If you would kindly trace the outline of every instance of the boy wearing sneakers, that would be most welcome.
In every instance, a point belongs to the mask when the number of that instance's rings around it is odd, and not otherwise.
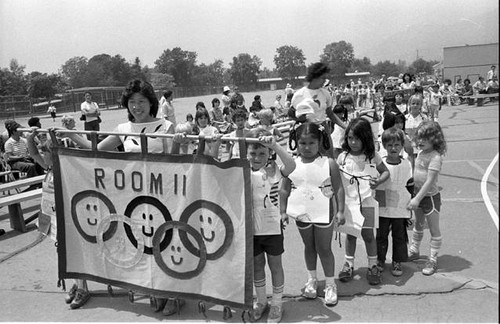
[[[282,299],[284,287],[284,273],[282,263],[282,255],[284,251],[283,236],[283,228],[286,218],[282,219],[280,207],[279,191],[281,180],[289,175],[294,170],[296,165],[292,156],[288,154],[284,148],[277,144],[275,138],[267,131],[256,127],[250,131],[247,137],[258,138],[259,142],[248,143],[247,155],[251,168],[251,175],[254,229],[253,249],[254,253],[254,283],[257,299],[253,309],[253,319],[258,320],[269,307],[266,292],[266,275],[265,271],[266,255],[271,274],[273,293],[267,323],[280,323],[283,314]],[[277,165],[275,161],[269,161],[272,149],[282,161],[281,167]]]
[[[384,270],[387,251],[388,249],[388,239],[389,233],[392,229],[392,267],[391,272],[393,276],[401,276],[403,273],[401,262],[406,262],[408,257],[407,252],[407,243],[408,239],[406,229],[406,225],[408,220],[411,216],[406,207],[411,199],[411,194],[406,188],[412,177],[412,168],[411,163],[400,155],[404,144],[405,136],[402,130],[393,127],[384,131],[382,135],[382,143],[387,152],[385,156],[380,156],[390,173],[390,178],[376,189],[375,199],[379,202],[379,225],[376,236],[377,246],[377,266],[381,272]]]

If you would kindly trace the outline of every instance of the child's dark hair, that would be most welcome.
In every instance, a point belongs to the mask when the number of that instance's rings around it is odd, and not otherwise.
[[[235,122],[237,118],[244,118],[246,121],[247,117],[247,112],[243,109],[239,108],[235,110],[232,116],[232,121]]]
[[[208,110],[204,109],[199,109],[196,111],[195,118],[195,123],[198,124],[198,119],[199,119],[204,116],[208,119],[208,124],[210,124],[210,118]]]
[[[245,137],[250,138],[258,138],[262,136],[271,136],[272,134],[268,131],[262,128],[258,127],[254,128],[252,128],[246,135]],[[255,143],[247,143],[247,147],[259,148],[264,147],[266,146],[261,143],[257,142]]]
[[[188,113],[186,116],[186,120],[193,119],[193,117],[191,113]]]
[[[342,115],[341,116],[340,119],[345,122],[346,121],[347,121],[348,116],[348,112],[346,108],[341,104],[336,104],[333,109],[333,113]]]
[[[296,123],[290,131],[289,138],[289,147],[292,151],[296,149],[298,145],[298,142],[302,135],[312,135],[312,137],[319,140],[325,150],[328,151],[330,148],[329,136],[325,130],[324,127],[312,122],[306,122],[299,125]]]
[[[423,94],[424,92],[424,88],[421,86],[415,86],[414,90],[416,91],[413,93],[417,94],[418,93]]]
[[[400,141],[403,146],[405,142],[405,135],[403,131],[394,127],[392,127],[387,129],[383,132],[381,137],[382,143],[384,147],[385,148],[388,143],[395,141]]]
[[[199,107],[206,108],[204,102],[200,101],[198,102],[197,102],[195,107],[196,107],[197,110]]]
[[[430,120],[425,120],[418,126],[415,135],[416,140],[423,139],[427,140],[431,142],[434,150],[443,155],[447,152],[447,146],[443,131],[442,132],[441,126],[437,122]]]
[[[348,104],[354,106],[354,100],[352,96],[348,95],[347,95],[340,98],[339,102],[341,105],[345,105]]]
[[[214,106],[215,108],[215,103],[219,103],[220,105],[220,100],[217,98],[213,98],[211,102],[213,108]]]
[[[363,147],[362,149],[368,160],[370,161],[374,158],[375,154],[375,149],[373,133],[371,127],[370,123],[366,119],[362,118],[355,118],[350,122],[345,131],[344,140],[342,144],[342,149],[348,153],[350,153],[351,149],[348,143],[348,137],[350,132],[352,131],[353,135],[358,138],[361,142]]]

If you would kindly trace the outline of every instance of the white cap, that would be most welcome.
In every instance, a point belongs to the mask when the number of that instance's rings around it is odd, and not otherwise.
[[[300,115],[314,114],[315,110],[319,109],[319,105],[314,101],[310,98],[306,98],[303,100],[297,105],[295,114],[297,118],[298,117],[302,116]]]
[[[229,86],[225,86],[224,85],[223,92],[230,91],[230,87]]]

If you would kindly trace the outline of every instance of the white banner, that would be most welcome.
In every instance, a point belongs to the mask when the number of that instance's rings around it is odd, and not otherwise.
[[[209,157],[192,155],[183,156],[145,155],[137,153],[124,153],[96,152],[59,148],[54,170],[59,251],[59,274],[61,278],[77,278],[88,279],[158,296],[175,296],[204,300],[234,307],[248,308],[252,306],[253,244],[251,213],[251,199],[248,161],[236,160],[219,163]]]

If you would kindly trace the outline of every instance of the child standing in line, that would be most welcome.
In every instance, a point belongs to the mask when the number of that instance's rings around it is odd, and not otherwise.
[[[345,129],[337,125],[336,125],[331,135],[334,153],[334,158],[336,159],[342,151],[342,144],[344,137]],[[336,104],[333,109],[333,113],[336,114],[339,119],[344,123],[348,124],[348,109],[341,104]]]
[[[397,92],[395,95],[395,104],[399,111],[403,114],[407,114],[407,106],[405,102],[403,101],[404,97],[403,96],[403,92]]]
[[[280,214],[279,186],[282,179],[290,174],[295,168],[295,161],[276,141],[270,133],[260,128],[251,129],[247,137],[260,139],[259,143],[248,143],[247,157],[250,163],[251,169],[252,198],[253,202],[254,237],[254,284],[257,296],[257,300],[253,307],[253,319],[258,320],[269,306],[267,300],[265,267],[267,254],[267,260],[271,273],[273,292],[270,310],[267,322],[272,323],[280,322],[283,314],[282,299],[284,287],[284,274],[281,255],[284,253],[283,236],[284,221],[289,221]],[[274,161],[268,162],[272,150],[279,156],[283,163],[280,167]]]
[[[380,283],[380,273],[377,267],[377,246],[373,231],[377,223],[376,214],[363,214],[362,205],[368,203],[368,199],[373,199],[373,190],[389,178],[389,172],[379,155],[375,151],[374,139],[370,124],[365,118],[356,118],[351,121],[346,130],[343,146],[344,151],[339,155],[337,162],[342,173],[342,179],[345,191],[345,200],[349,213],[346,213],[346,225],[344,229],[338,228],[347,233],[345,245],[345,262],[339,276],[339,281],[348,282],[353,278],[354,260],[357,239],[355,235],[359,235],[363,238],[368,258],[368,266],[367,277],[369,284],[376,285]]]
[[[325,277],[325,302],[329,307],[337,304],[337,289],[334,279],[335,261],[331,246],[334,222],[344,224],[344,191],[338,165],[334,159],[321,155],[319,149],[322,144],[327,151],[329,146],[328,134],[315,123],[306,122],[291,132],[289,142],[292,149],[293,142],[299,151],[296,160],[296,168],[283,183],[282,205],[282,215],[287,214],[283,218],[290,216],[296,219],[296,224],[304,244],[304,255],[308,276],[308,280],[305,286],[303,294],[306,298],[315,299],[317,295],[317,260],[319,255]],[[335,208],[333,203],[334,199],[338,202]]]
[[[430,119],[434,121],[438,122],[439,112],[441,108],[441,101],[442,95],[439,89],[439,84],[435,83],[430,87],[429,92],[429,110],[428,114]]]
[[[414,95],[410,97],[408,104],[409,106],[409,113],[406,118],[405,128],[405,132],[408,136],[411,142],[413,150],[413,154],[412,161],[416,158],[417,150],[417,146],[415,140],[415,134],[418,127],[423,121],[427,119],[422,113],[423,98],[418,95]]]
[[[233,121],[236,126],[236,130],[233,131],[225,137],[247,137],[249,130],[250,129],[246,128],[247,114],[245,110],[241,109],[237,109],[232,115]],[[240,158],[240,148],[239,143],[235,141],[236,142],[230,142],[228,148],[229,155],[229,159]]]
[[[377,188],[375,197],[379,204],[379,226],[376,237],[377,245],[377,254],[378,258],[377,265],[381,272],[384,270],[388,245],[388,233],[392,231],[392,267],[391,272],[393,276],[401,276],[403,272],[401,263],[407,261],[407,240],[406,223],[411,216],[409,212],[406,208],[411,198],[410,192],[406,189],[409,182],[411,183],[412,171],[411,163],[400,155],[404,145],[406,136],[402,130],[395,127],[392,127],[385,130],[382,135],[382,143],[387,153],[382,159],[390,174],[390,178]]]
[[[423,275],[431,275],[435,273],[438,267],[437,258],[442,242],[442,238],[439,225],[439,221],[441,202],[441,198],[437,183],[439,174],[442,166],[442,157],[445,153],[447,148],[446,142],[441,128],[437,122],[431,121],[424,121],[419,126],[416,133],[416,141],[420,151],[415,162],[414,176],[415,190],[415,196],[408,205],[408,209],[415,211],[415,216],[416,220],[413,232],[413,237],[408,256],[409,261],[415,260],[419,258],[420,245],[423,238],[424,223],[426,219],[431,234],[430,247],[430,256],[425,266],[422,270]]]

